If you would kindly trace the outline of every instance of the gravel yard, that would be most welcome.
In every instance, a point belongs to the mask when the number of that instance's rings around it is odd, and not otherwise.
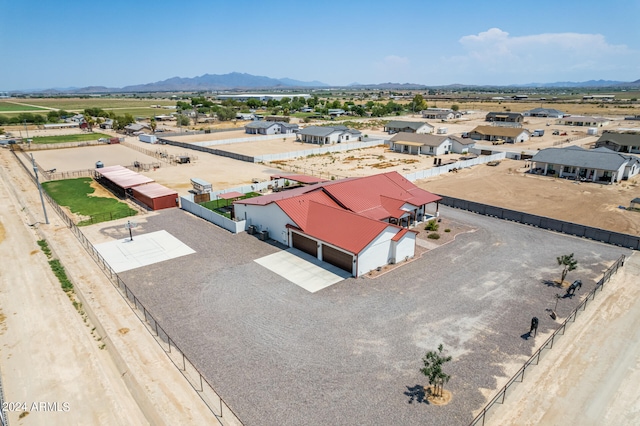
[[[279,249],[246,234],[233,235],[176,209],[147,217],[136,232],[142,233],[165,229],[197,252],[188,256],[122,273],[122,278],[245,424],[275,425],[296,424],[467,424],[486,401],[512,374],[557,325],[544,310],[555,304],[555,294],[563,291],[548,283],[560,275],[555,256],[574,252],[580,267],[567,279],[581,279],[584,285],[576,298],[560,300],[557,311],[562,319],[594,285],[608,265],[627,250],[442,207],[442,216],[466,225],[473,231],[457,235],[456,240],[423,254],[421,258],[375,278],[351,278],[312,295],[252,261]],[[452,378],[445,388],[453,392],[453,401],[443,408],[422,403],[421,388],[428,383],[419,371],[422,355],[442,342],[453,358],[447,369]],[[541,319],[537,339],[522,339],[532,315]],[[107,227],[101,231],[108,236],[112,230]]]

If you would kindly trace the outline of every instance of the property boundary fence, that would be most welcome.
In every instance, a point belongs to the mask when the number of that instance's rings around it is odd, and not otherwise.
[[[569,314],[563,322],[552,334],[534,353],[511,378],[504,387],[499,390],[496,394],[486,405],[478,415],[471,421],[470,426],[474,426],[480,424],[484,426],[486,418],[490,411],[496,403],[503,404],[506,398],[507,392],[513,385],[524,381],[525,372],[530,366],[538,364],[542,354],[545,349],[552,349],[555,341],[560,335],[564,335],[569,324],[575,322],[578,312],[585,310],[588,303],[594,299],[597,292],[603,290],[605,284],[624,264],[625,257],[623,254],[615,263],[606,270],[603,276],[598,282],[593,290],[589,292],[579,305]]]
[[[44,190],[43,195],[59,216],[83,246],[121,295],[142,323],[153,336],[169,358],[187,380],[222,425],[222,418],[227,425],[244,425],[228,405],[215,391],[213,387],[162,327],[114,270],[64,211]],[[15,156],[35,184],[36,180],[31,170]]]
[[[55,149],[60,149],[81,147],[102,145],[109,144],[106,142],[95,140],[91,141],[85,141],[73,142],[61,143],[39,144],[32,143],[30,144],[24,144],[23,150],[28,151],[50,150]]]
[[[441,204],[452,207],[502,219],[516,222],[562,233],[598,241],[609,244],[629,248],[635,250],[640,250],[640,237],[632,235],[615,232],[551,218],[470,201],[446,196],[442,196]]]
[[[167,153],[157,150],[154,151],[146,149],[125,141],[120,144],[126,147],[132,149],[149,156],[160,160],[168,164],[177,165],[172,160]]]

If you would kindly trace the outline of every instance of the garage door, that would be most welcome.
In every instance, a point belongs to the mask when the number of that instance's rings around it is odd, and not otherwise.
[[[325,245],[324,244],[322,248],[323,260],[326,262],[345,270],[351,273],[353,269],[352,268],[353,257],[352,254],[346,253]]]
[[[293,247],[311,255],[317,257],[317,243],[316,241],[302,235],[298,234],[294,232],[292,236]]]

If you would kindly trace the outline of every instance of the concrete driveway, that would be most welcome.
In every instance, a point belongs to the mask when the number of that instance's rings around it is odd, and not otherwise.
[[[289,249],[260,258],[255,260],[255,262],[308,291],[314,293],[352,276],[348,272],[330,264],[319,260],[313,256],[294,248]]]

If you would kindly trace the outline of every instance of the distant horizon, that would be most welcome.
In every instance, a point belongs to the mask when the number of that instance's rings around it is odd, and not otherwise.
[[[395,82],[435,87],[456,84],[472,86],[507,86],[551,82],[579,82],[602,79],[632,83],[640,77],[640,28],[636,21],[640,13],[640,1],[613,0],[581,7],[573,3],[540,0],[534,4],[515,3],[508,8],[496,0],[477,1],[461,0],[454,9],[445,2],[426,2],[418,0],[401,0],[391,3],[378,0],[348,2],[331,0],[320,3],[279,0],[268,2],[249,0],[240,3],[194,0],[182,8],[167,0],[137,0],[133,5],[127,0],[113,0],[106,9],[101,3],[89,2],[78,11],[77,2],[62,0],[58,2],[43,2],[36,7],[24,2],[0,1],[0,13],[4,18],[0,31],[4,63],[0,75],[1,91],[33,91],[60,88],[98,86],[116,88],[161,81],[176,76],[186,77],[207,74],[226,74],[236,71],[258,76],[322,82],[334,87],[346,87],[355,82],[367,85]],[[132,12],[138,19],[125,22]]]
[[[638,79],[626,81],[615,80],[603,78],[594,78],[589,80],[579,81],[555,81],[520,83],[508,83],[500,85],[488,84],[471,84],[459,83],[437,84],[439,85],[413,82],[398,82],[388,81],[376,83],[363,83],[355,82],[344,85],[336,85],[320,81],[324,85],[312,86],[284,86],[278,87],[274,86],[268,87],[230,87],[222,89],[205,89],[212,91],[236,90],[240,89],[248,91],[255,90],[281,89],[286,90],[287,88],[296,89],[343,88],[347,87],[391,85],[400,85],[434,87],[447,87],[451,86],[472,87],[505,87],[540,88],[551,89],[564,87],[565,86],[543,87],[546,85],[554,85],[562,83],[577,84],[583,84],[589,82],[608,82],[616,84],[635,83]],[[50,87],[34,88],[12,89],[0,89],[0,93],[5,92],[36,93],[44,91],[54,90],[63,92],[66,90],[70,91],[83,89],[93,87],[119,90],[128,87],[158,83],[174,78],[189,79],[203,76],[204,75],[225,75],[237,73],[242,74],[254,75],[237,71],[230,72],[232,73],[223,74],[207,73],[191,77],[185,76],[173,76],[158,81],[137,83],[116,87],[111,87],[98,84],[93,84],[85,86]],[[289,77],[275,77],[260,75],[255,75],[255,77],[265,77],[279,80],[290,79]],[[313,81],[293,79],[310,84]],[[586,87],[611,87],[609,86],[583,86]],[[566,86],[567,89],[573,86]]]

